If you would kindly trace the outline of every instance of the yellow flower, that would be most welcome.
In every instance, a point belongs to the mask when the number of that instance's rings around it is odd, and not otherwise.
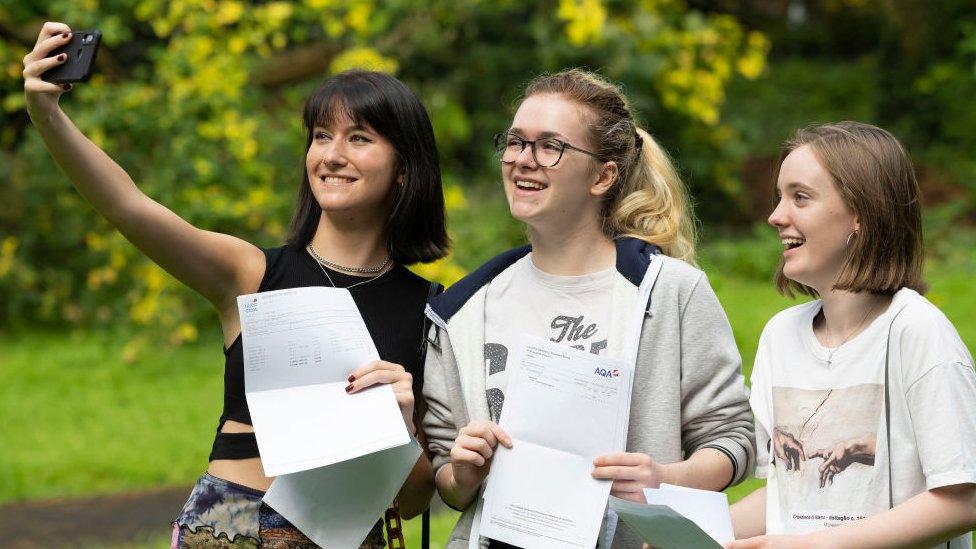
[[[438,282],[447,287],[461,279],[467,274],[465,270],[455,263],[450,256],[431,263],[425,264],[417,264],[410,267],[410,270],[427,279]]]
[[[606,10],[600,0],[560,0],[557,15],[560,19],[567,22],[566,32],[571,43],[578,46],[599,42],[602,37],[602,33],[607,17]]]
[[[445,205],[446,210],[451,211],[461,210],[467,208],[467,201],[463,190],[460,186],[454,185],[445,185],[444,193]]]
[[[17,238],[12,236],[4,239],[0,245],[0,277],[6,276],[11,270],[14,263],[15,256],[18,245],[19,244]]]
[[[99,251],[104,250],[106,246],[105,240],[100,234],[90,231],[86,233],[85,240],[86,244],[90,250],[95,251]]]
[[[275,26],[279,26],[292,16],[294,9],[290,2],[279,2],[281,1],[268,4],[266,8],[267,17]]]
[[[230,25],[240,20],[244,13],[244,6],[241,2],[235,1],[224,1],[219,4],[215,18],[216,22],[220,25]]]
[[[244,37],[237,35],[230,37],[228,44],[228,49],[231,53],[236,54],[240,54],[246,49],[247,45],[247,41]]]
[[[171,342],[178,345],[187,342],[191,342],[196,340],[198,336],[198,332],[196,326],[188,322],[184,322],[177,326],[171,336]]]
[[[151,292],[156,292],[162,289],[166,281],[162,269],[154,264],[148,264],[144,271],[144,275],[147,287]]]
[[[347,12],[345,19],[347,25],[355,31],[362,34],[368,30],[369,23],[373,10],[373,6],[366,2],[359,2],[352,5]]]
[[[356,68],[371,70],[392,74],[395,74],[398,69],[398,64],[395,59],[383,56],[374,49],[366,47],[360,47],[346,50],[335,57],[330,67],[331,73],[336,73]]]
[[[745,54],[737,61],[737,70],[745,77],[749,79],[755,79],[761,74],[765,67],[766,61],[766,56],[770,47],[770,42],[762,33],[755,31],[749,33],[747,40],[747,48]]]

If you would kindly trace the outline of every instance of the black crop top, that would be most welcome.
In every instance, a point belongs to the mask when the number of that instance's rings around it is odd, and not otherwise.
[[[419,403],[423,372],[421,349],[423,341],[424,311],[431,283],[399,265],[373,280],[349,289],[380,355],[383,360],[403,365],[413,376],[415,394]],[[220,433],[225,421],[231,420],[250,425],[252,421],[244,394],[244,373],[241,335],[225,350],[224,405],[209,459],[242,459],[260,457],[254,433]],[[312,286],[332,286],[318,265],[304,249],[285,246],[265,250],[266,269],[258,291],[265,291]],[[329,275],[338,287],[345,287],[365,279],[329,270]]]

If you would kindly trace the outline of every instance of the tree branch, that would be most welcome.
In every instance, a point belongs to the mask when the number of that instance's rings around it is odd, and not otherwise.
[[[250,82],[266,88],[271,89],[308,79],[313,76],[325,74],[332,60],[341,50],[335,43],[323,41],[304,45],[279,53],[257,64],[250,74]]]

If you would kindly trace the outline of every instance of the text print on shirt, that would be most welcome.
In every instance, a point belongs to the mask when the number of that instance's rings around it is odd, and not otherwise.
[[[550,332],[550,341],[565,344],[576,349],[589,352],[596,355],[604,354],[608,346],[608,339],[604,337],[600,338],[601,332],[596,322],[587,323],[584,315],[572,316],[574,315],[557,315],[549,322]],[[488,374],[488,386],[486,393],[491,415],[494,420],[498,421],[504,401],[504,393],[507,378],[503,380],[497,375],[506,371],[509,352],[508,347],[501,343],[487,342],[484,347],[484,353]],[[600,340],[590,341],[597,338]]]
[[[573,342],[589,339],[598,333],[597,323],[585,324],[583,315],[576,317],[565,315],[559,315],[551,321],[550,326],[555,330],[559,330],[558,335],[550,338],[550,341],[560,343],[564,341]],[[599,341],[590,342],[590,346],[589,353],[599,355],[601,351],[607,348],[607,339],[605,338]],[[579,350],[587,351],[584,344],[571,344],[570,346]]]

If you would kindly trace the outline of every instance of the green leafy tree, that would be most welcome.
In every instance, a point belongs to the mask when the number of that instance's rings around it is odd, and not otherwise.
[[[282,241],[303,167],[303,136],[299,116],[302,99],[328,75],[354,66],[393,72],[416,90],[431,112],[440,149],[453,234],[460,239],[457,255],[418,271],[449,283],[481,260],[521,238],[503,208],[471,208],[485,197],[497,197],[497,164],[490,151],[490,135],[506,127],[520,88],[535,74],[576,66],[596,70],[624,84],[648,128],[690,169],[694,193],[706,197],[733,197],[742,191],[735,176],[734,133],[721,121],[725,89],[735,77],[755,78],[763,69],[769,44],[762,34],[748,31],[732,16],[699,12],[676,0],[600,1],[365,0],[351,3],[333,0],[246,2],[235,0],[53,0],[41,10],[33,1],[6,2],[0,9],[0,174],[4,197],[0,209],[0,322],[124,322],[152,328],[148,331],[176,342],[196,338],[196,324],[208,314],[203,302],[138,253],[88,207],[51,161],[24,113],[20,59],[30,50],[43,20],[62,20],[76,29],[101,28],[104,39],[92,81],[67,94],[61,103],[80,128],[124,167],[145,192],[200,227],[235,234],[267,246]],[[702,211],[721,212],[712,200],[705,200]]]

